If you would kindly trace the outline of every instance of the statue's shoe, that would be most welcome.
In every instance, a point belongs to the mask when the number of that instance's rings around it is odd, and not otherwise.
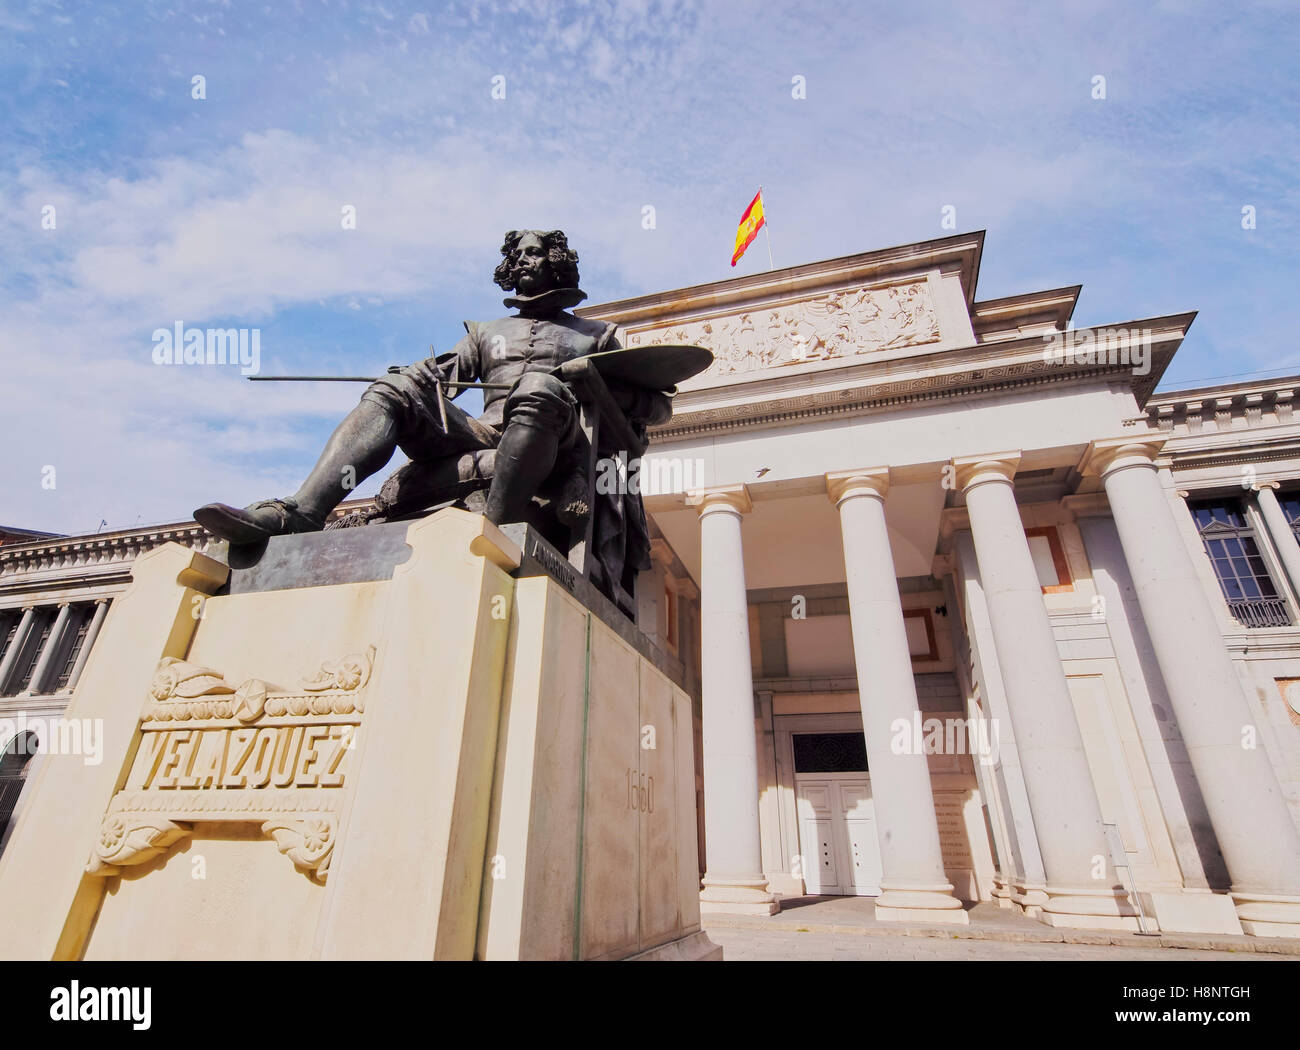
[[[292,499],[273,499],[256,502],[243,510],[219,503],[208,504],[194,511],[195,520],[213,534],[234,544],[252,544],[261,542],[275,535],[320,531],[325,523],[302,512]]]
[[[577,471],[567,477],[555,502],[557,518],[565,525],[573,529],[584,528],[591,511],[588,501],[588,477],[585,471]]]

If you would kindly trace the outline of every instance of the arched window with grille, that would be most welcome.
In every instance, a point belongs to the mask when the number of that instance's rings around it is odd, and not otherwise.
[[[17,734],[4,744],[4,751],[0,753],[0,842],[2,842],[15,809],[29,770],[31,761],[38,747],[38,737],[35,732],[28,730]]]

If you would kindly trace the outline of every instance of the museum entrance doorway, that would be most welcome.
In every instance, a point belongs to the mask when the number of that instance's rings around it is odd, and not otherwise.
[[[805,889],[809,895],[880,895],[881,865],[864,739],[859,733],[793,733],[796,806]]]

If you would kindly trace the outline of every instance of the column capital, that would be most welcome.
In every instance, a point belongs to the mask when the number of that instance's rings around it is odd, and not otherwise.
[[[752,511],[752,502],[746,484],[735,484],[692,490],[686,494],[686,506],[697,507],[700,517],[717,510],[729,510],[739,515]]]
[[[1022,454],[1020,450],[1015,450],[968,456],[954,457],[950,464],[955,473],[956,487],[965,492],[975,485],[991,481],[1000,481],[1010,484],[1019,465]]]
[[[890,483],[890,471],[888,467],[874,467],[862,469],[825,473],[828,497],[837,505],[846,499],[862,496],[874,496],[883,500],[888,491]]]
[[[1251,487],[1254,491],[1258,492],[1264,489],[1270,489],[1275,491],[1280,489],[1280,482],[1273,480],[1267,480],[1254,483]]]
[[[1127,467],[1147,465],[1154,467],[1164,445],[1169,440],[1169,435],[1161,432],[1140,433],[1132,435],[1095,440],[1091,442],[1079,466],[1080,473],[1085,476],[1105,476],[1115,470]]]

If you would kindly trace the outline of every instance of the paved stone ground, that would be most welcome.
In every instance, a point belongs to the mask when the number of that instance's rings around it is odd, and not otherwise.
[[[1048,961],[1052,960],[1175,961],[1207,959],[1278,961],[1295,961],[1294,957],[1270,954],[1170,948],[1138,949],[1118,946],[996,941],[902,936],[894,934],[862,932],[846,933],[801,933],[794,929],[763,929],[705,925],[709,938],[723,948],[725,961],[792,961],[951,960]]]
[[[1170,934],[1149,938],[1134,934],[1053,929],[1018,912],[985,902],[969,908],[970,924],[964,927],[878,923],[874,916],[874,901],[866,896],[784,899],[781,912],[771,917],[706,917],[703,925],[712,940],[723,947],[727,960],[1022,960],[1087,959],[1184,961],[1210,959],[1300,960],[1300,943],[1240,936]]]

